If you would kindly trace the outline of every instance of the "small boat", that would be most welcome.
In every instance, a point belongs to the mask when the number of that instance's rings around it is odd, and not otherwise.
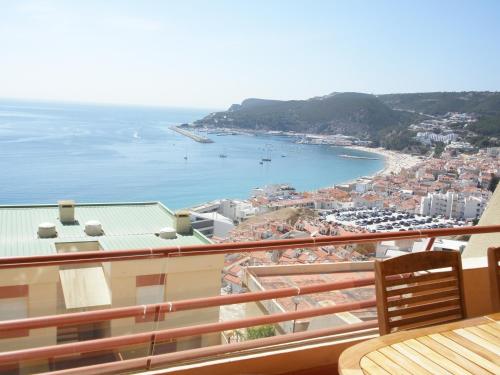
[[[263,165],[263,161],[260,161],[259,164],[262,165]]]
[[[287,156],[287,155],[283,153],[282,155],[281,153],[281,156],[282,158]]]
[[[271,162],[271,146],[270,144],[266,144],[267,155],[261,159],[264,162]]]
[[[223,153],[221,154],[219,154],[219,158],[227,158],[227,155]]]
[[[186,156],[184,156],[184,160],[187,160],[189,158]]]

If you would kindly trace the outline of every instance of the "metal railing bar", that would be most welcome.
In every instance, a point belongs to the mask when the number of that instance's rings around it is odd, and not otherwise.
[[[93,365],[51,372],[52,375],[98,375],[113,374],[119,372],[145,369],[148,359],[153,369],[183,362],[209,358],[206,357],[216,357],[211,359],[232,356],[236,354],[244,355],[244,351],[261,348],[265,350],[273,349],[269,347],[280,345],[280,350],[282,344],[291,344],[301,341],[323,337],[328,340],[332,336],[348,333],[361,332],[379,327],[377,319],[369,321],[341,326],[269,337],[230,344],[224,344],[207,347],[185,350],[184,351],[126,360],[109,363]],[[50,373],[40,374],[41,375],[47,375]]]
[[[297,319],[307,318],[367,308],[376,306],[376,301],[374,297],[373,299],[322,307],[255,317],[239,319],[234,321],[210,323],[192,326],[153,331],[108,338],[97,339],[72,343],[35,348],[25,349],[0,353],[0,364],[43,358],[47,358],[78,353],[84,353],[118,348],[123,346],[127,346],[148,343],[154,335],[157,341],[163,341],[186,337],[218,332],[229,330],[275,323]]]
[[[143,259],[150,259],[168,257],[208,255],[280,250],[309,247],[333,246],[338,245],[377,242],[386,240],[427,238],[469,234],[480,234],[500,232],[500,225],[493,225],[489,226],[479,226],[437,229],[418,230],[398,232],[366,233],[358,233],[340,236],[329,236],[299,239],[273,240],[245,242],[166,247],[153,249],[138,249],[67,253],[48,255],[12,257],[0,258],[0,269],[23,267],[31,267],[96,262],[121,261]]]
[[[224,306],[225,305],[259,301],[278,298],[291,297],[296,295],[300,295],[354,288],[374,285],[375,281],[374,277],[363,278],[318,284],[307,285],[299,288],[295,287],[291,287],[274,290],[259,291],[239,294],[223,295],[176,301],[145,305],[141,305],[108,309],[29,318],[5,321],[0,321],[0,332],[5,331],[23,329],[33,329],[74,324],[95,322],[108,320],[143,316],[155,313],[157,308],[159,314],[203,308]]]

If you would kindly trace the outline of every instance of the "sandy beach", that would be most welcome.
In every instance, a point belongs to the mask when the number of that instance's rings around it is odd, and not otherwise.
[[[420,157],[410,155],[395,151],[387,150],[383,148],[372,148],[361,146],[347,146],[346,148],[375,153],[384,157],[385,161],[385,167],[380,171],[375,174],[378,175],[384,175],[397,174],[403,169],[410,168],[418,164],[423,162],[424,159]]]

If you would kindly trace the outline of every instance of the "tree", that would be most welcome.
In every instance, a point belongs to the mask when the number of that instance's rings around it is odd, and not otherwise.
[[[436,158],[440,158],[445,148],[445,144],[442,142],[436,142],[436,144],[434,150],[434,157]]]
[[[247,340],[262,338],[274,336],[277,334],[273,325],[262,325],[264,326],[251,327],[247,328],[247,334],[246,336]]]

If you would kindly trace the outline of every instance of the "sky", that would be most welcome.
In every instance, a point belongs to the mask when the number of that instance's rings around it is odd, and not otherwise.
[[[0,98],[9,98],[224,109],[249,97],[276,99],[301,99],[343,91],[374,93],[481,90],[500,91],[500,1],[423,0],[363,1],[352,0],[304,1],[283,0],[179,1],[126,0],[112,1],[46,1],[0,0]]]

